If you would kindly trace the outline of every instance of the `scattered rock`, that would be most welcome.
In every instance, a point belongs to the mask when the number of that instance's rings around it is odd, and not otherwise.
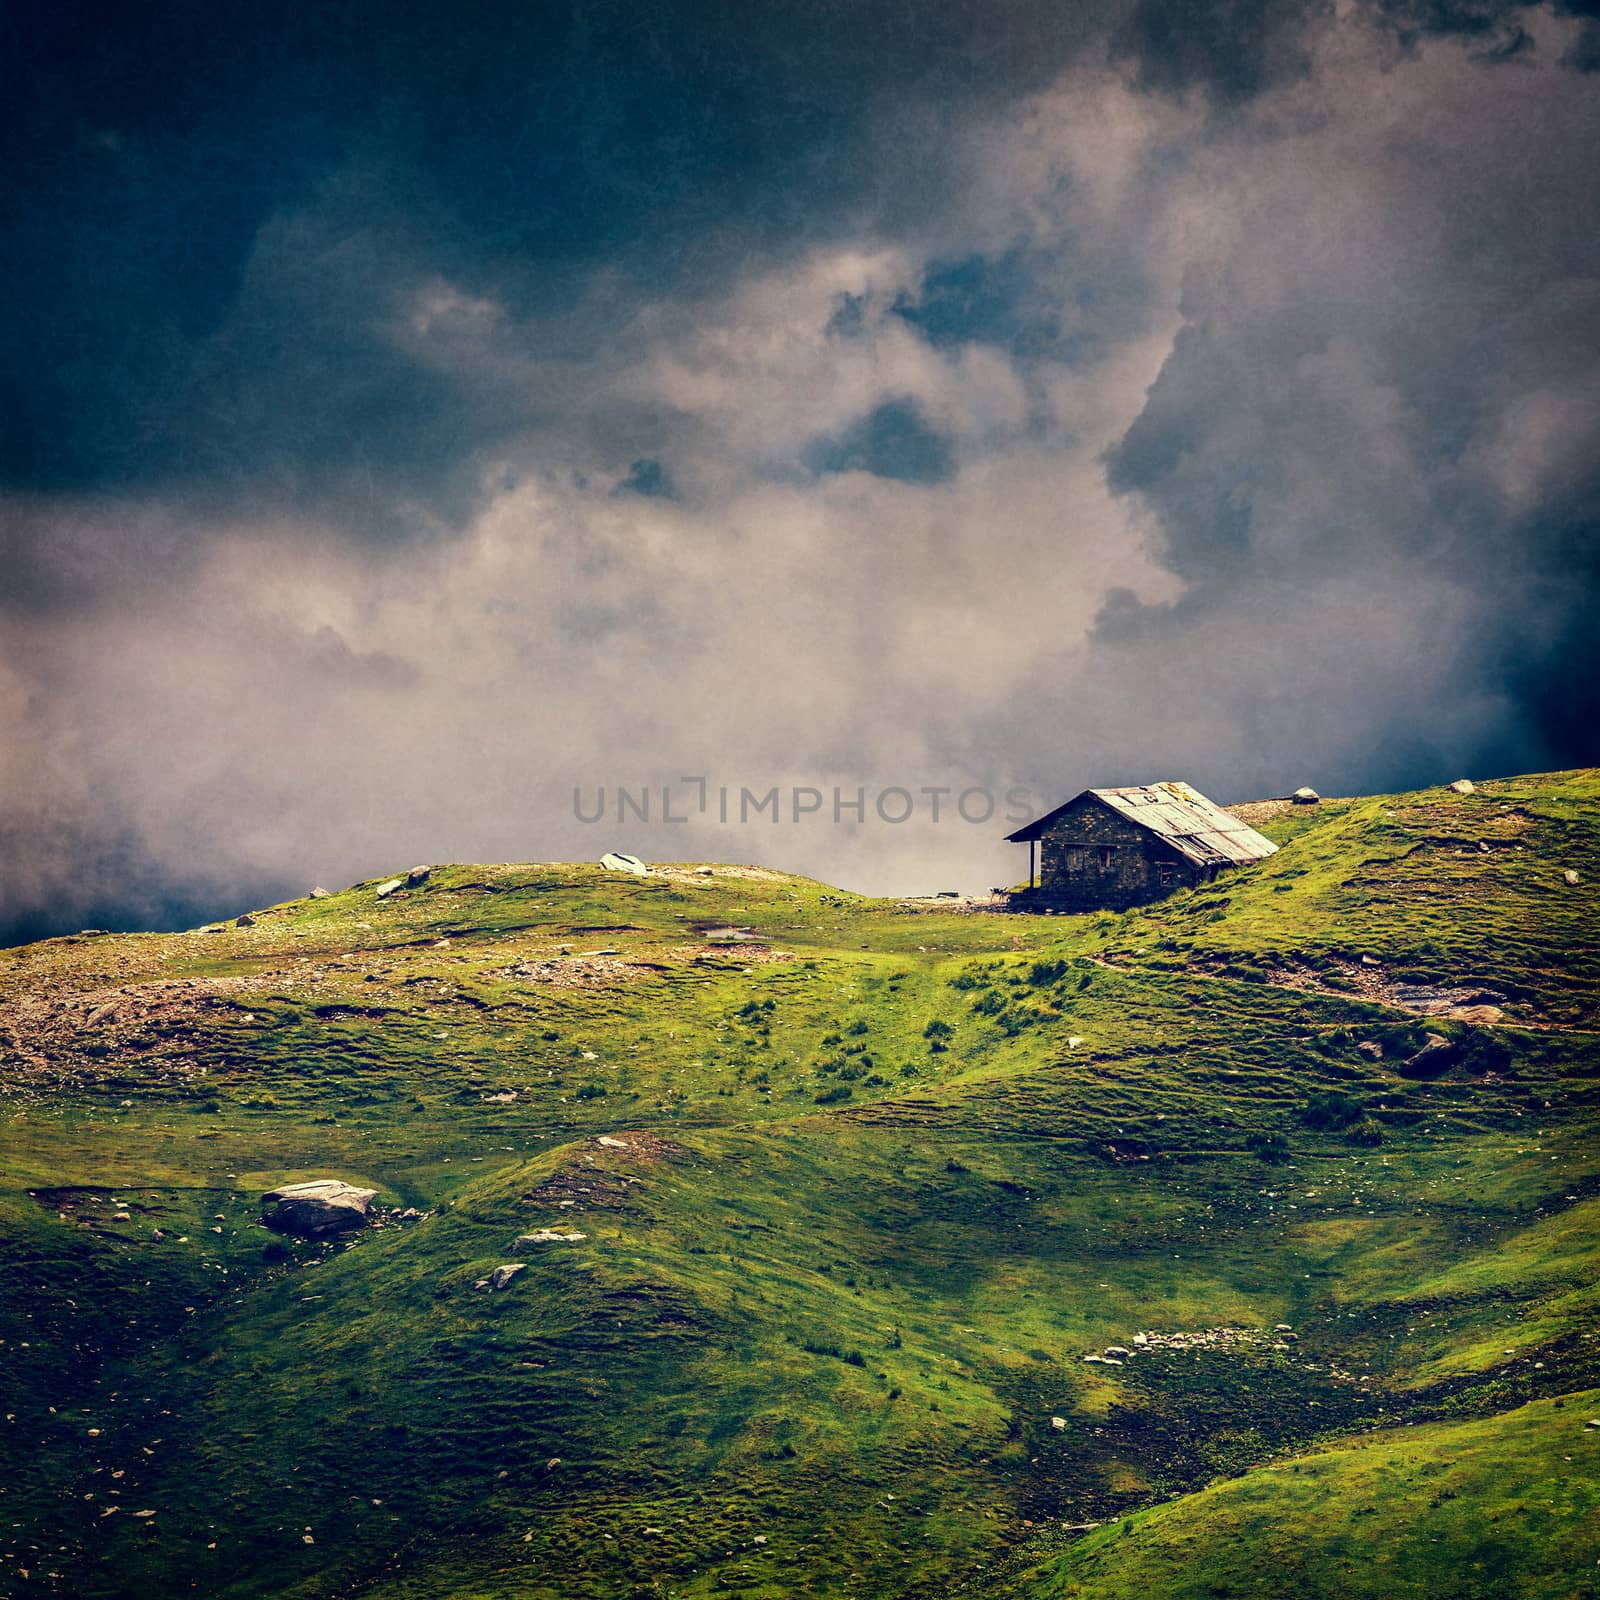
[[[1113,1345],[1105,1348],[1104,1355],[1109,1358],[1127,1358],[1131,1353],[1130,1348],[1120,1345]]]
[[[1050,1424],[1053,1430],[1062,1431],[1066,1429],[1068,1425],[1067,1419],[1053,1414],[1050,1418]]]
[[[243,928],[256,926],[255,919],[247,913],[239,916],[235,922],[235,926]]]
[[[511,1247],[514,1254],[542,1245],[557,1243],[576,1243],[585,1239],[587,1235],[578,1231],[562,1231],[554,1229],[544,1228],[517,1237]]]
[[[597,1144],[604,1147],[624,1150],[633,1148],[627,1142],[607,1135],[599,1135],[596,1140]]]
[[[350,1231],[364,1225],[369,1204],[377,1191],[357,1188],[332,1178],[288,1185],[262,1195],[264,1223],[274,1230],[310,1238]]]
[[[1291,1332],[1292,1325],[1280,1323],[1275,1325],[1274,1331],[1281,1334]]]
[[[1466,795],[1475,793],[1475,786],[1470,780],[1463,778],[1454,781],[1448,785],[1449,789],[1457,794]]]
[[[314,886],[307,897],[314,900],[331,897],[330,892],[323,887],[319,886]]]
[[[504,1263],[493,1270],[488,1281],[491,1290],[501,1290],[508,1286],[515,1276],[526,1269],[526,1263]]]
[[[960,891],[938,891],[935,898],[960,899],[961,895]]]
[[[1373,1060],[1382,1060],[1384,1053],[1381,1042],[1372,1040],[1359,1041],[1356,1047],[1358,1051]]]
[[[1421,1049],[1404,1061],[1403,1067],[1413,1073],[1442,1070],[1455,1058],[1456,1048],[1452,1041],[1435,1034],[1430,1036]]]
[[[1503,994],[1477,985],[1455,986],[1394,984],[1389,988],[1386,995],[1378,995],[1409,1010],[1428,1015],[1449,1016],[1460,1008],[1478,1005],[1502,1005],[1506,998]]]
[[[375,892],[378,899],[386,898],[404,886],[404,879],[396,878],[379,885]]]
[[[418,865],[411,868],[406,877],[406,886],[412,888],[419,887],[427,882],[431,873],[431,867],[427,865]]]
[[[1473,1005],[1453,1008],[1445,1014],[1450,1018],[1480,1025],[1492,1025],[1502,1020],[1504,1013],[1500,1007],[1489,1005]]]
[[[1370,967],[1377,967],[1382,964],[1375,958],[1368,954],[1363,954],[1360,959],[1362,965]]]
[[[1132,1342],[1135,1347],[1143,1348],[1148,1346],[1150,1342],[1148,1334],[1140,1330],[1133,1337]]]
[[[112,1221],[131,1221],[131,1213],[124,1211],[118,1211],[113,1214]]]
[[[1302,786],[1294,791],[1291,797],[1292,802],[1297,805],[1313,805],[1320,803],[1320,794],[1309,786]]]
[[[626,873],[637,876],[648,875],[649,869],[643,861],[636,857],[625,853],[609,852],[600,857],[600,864],[608,870]]]
[[[1563,881],[1569,886],[1575,886],[1579,884],[1581,880],[1580,875],[1576,870],[1569,869],[1563,872]]]

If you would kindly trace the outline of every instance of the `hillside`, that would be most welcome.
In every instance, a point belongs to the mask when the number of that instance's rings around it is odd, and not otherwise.
[[[1595,941],[1600,772],[1572,772],[1298,808],[1261,824],[1284,848],[1263,863],[1139,913],[1033,918],[862,898],[771,870],[681,865],[638,879],[592,866],[450,866],[379,897],[380,879],[195,933],[73,936],[0,953],[1,1593],[125,1600],[168,1594],[382,1600],[562,1600],[622,1596],[1507,1596],[1599,1596],[1600,1420],[1600,956]],[[328,1176],[378,1192],[370,1225],[335,1242],[288,1239],[260,1225],[264,1190]]]

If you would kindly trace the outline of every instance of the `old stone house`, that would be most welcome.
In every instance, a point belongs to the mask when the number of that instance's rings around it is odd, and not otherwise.
[[[1089,789],[1006,837],[1030,847],[1029,890],[1013,897],[1013,903],[1062,910],[1122,909],[1156,900],[1181,888],[1209,881],[1223,870],[1260,860],[1278,849],[1273,843],[1184,783],[1164,782],[1142,787]]]

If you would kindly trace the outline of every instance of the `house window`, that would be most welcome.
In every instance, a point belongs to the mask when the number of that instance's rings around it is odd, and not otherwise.
[[[1115,866],[1116,847],[1109,845],[1098,846],[1098,855],[1099,865],[1102,871],[1109,871]]]
[[[1172,863],[1161,862],[1157,866],[1157,877],[1159,886],[1164,888],[1173,886],[1175,879],[1175,869]]]
[[[1072,871],[1082,871],[1085,864],[1085,848],[1078,845],[1066,846],[1064,854],[1064,863],[1067,870]]]

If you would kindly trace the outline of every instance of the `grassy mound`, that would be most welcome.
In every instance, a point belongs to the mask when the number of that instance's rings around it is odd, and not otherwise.
[[[1600,1511],[1600,1429],[1584,1426],[1600,1395],[1591,1391],[1466,1423],[1397,1430],[1351,1445],[1292,1458],[1102,1527],[1018,1589],[1037,1600],[1136,1600],[1155,1594],[1177,1600],[1273,1600],[1285,1593],[1285,1573],[1293,1573],[1294,1592],[1348,1596],[1352,1600],[1510,1600],[1520,1597],[1598,1593],[1592,1528]]]

